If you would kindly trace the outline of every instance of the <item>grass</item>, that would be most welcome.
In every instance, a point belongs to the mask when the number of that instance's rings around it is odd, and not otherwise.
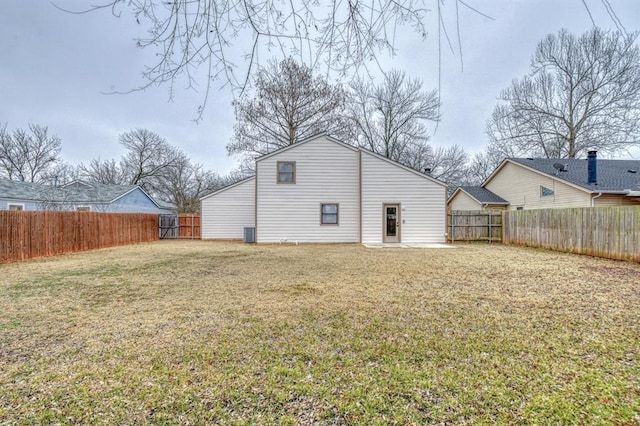
[[[640,424],[640,265],[499,245],[465,245],[454,250],[367,249],[357,245],[313,246],[261,246],[206,242],[159,242],[0,265],[0,423],[119,424],[428,424],[433,423]]]

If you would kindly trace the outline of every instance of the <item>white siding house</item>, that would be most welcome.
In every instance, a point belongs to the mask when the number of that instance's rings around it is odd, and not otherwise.
[[[258,242],[359,242],[359,214],[358,149],[325,137],[314,140],[310,143],[297,143],[256,160],[257,183],[256,200],[257,211],[256,236]],[[278,163],[295,163],[295,182],[278,182]],[[321,209],[323,204],[337,205],[338,215],[338,224],[321,224]]]
[[[201,199],[201,239],[243,239],[244,227],[255,227],[255,178],[251,177],[219,190],[206,196]]]
[[[398,242],[409,243],[444,242],[446,225],[446,186],[435,179],[370,152],[361,150],[361,161],[362,173],[361,177],[362,197],[362,243],[371,243],[394,242],[385,232],[386,214],[394,215],[393,210],[396,206]]]
[[[255,177],[216,192],[202,199],[202,239],[242,238],[244,226],[255,226],[256,243],[380,243],[387,242],[420,243],[444,242],[446,223],[446,185],[438,180],[363,149],[350,146],[324,134],[294,144],[257,159]]]

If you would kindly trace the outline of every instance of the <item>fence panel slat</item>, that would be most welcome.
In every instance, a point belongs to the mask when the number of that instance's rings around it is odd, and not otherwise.
[[[502,220],[502,215],[500,211],[493,211],[479,210],[475,211],[455,210],[451,210],[447,217],[447,229],[449,241],[481,241],[498,242],[502,240],[503,227]]]
[[[624,260],[640,262],[640,205],[619,207],[577,208],[510,211],[503,212],[503,243],[545,248],[553,250]]]
[[[0,211],[0,263],[27,259],[32,257],[47,256],[106,247],[158,240],[158,215],[152,214],[53,211]]]
[[[196,214],[186,213],[179,213],[178,216],[178,239],[200,239],[201,236],[200,231],[200,215]]]

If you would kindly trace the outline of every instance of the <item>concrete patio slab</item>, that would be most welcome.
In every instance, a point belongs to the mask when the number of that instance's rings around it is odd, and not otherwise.
[[[437,249],[448,249],[455,248],[455,246],[449,245],[442,243],[415,243],[411,244],[399,243],[374,243],[372,244],[362,244],[368,248],[414,248]]]

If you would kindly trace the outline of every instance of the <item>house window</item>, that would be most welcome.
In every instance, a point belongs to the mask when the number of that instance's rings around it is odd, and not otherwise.
[[[277,183],[281,183],[296,184],[296,162],[277,162]]]
[[[523,208],[522,206],[521,206],[519,206],[515,209],[519,211],[524,209]]]
[[[8,210],[17,211],[23,211],[24,209],[24,204],[8,204]]]
[[[551,189],[544,186],[540,186],[540,196],[542,197],[553,196],[554,194],[554,190]]]
[[[89,206],[77,206],[76,209],[76,211],[91,211],[91,207]]]
[[[321,204],[321,225],[339,225],[339,208],[338,204]]]

